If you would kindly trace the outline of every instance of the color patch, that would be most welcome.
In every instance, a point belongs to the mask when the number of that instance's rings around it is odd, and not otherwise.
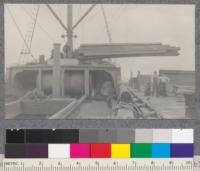
[[[70,145],[68,144],[49,144],[48,147],[48,158],[56,158],[54,159],[59,158],[57,159],[62,158],[70,158]]]
[[[79,131],[78,129],[74,129],[52,130],[35,130],[31,129],[33,130],[26,130],[26,142],[29,143],[67,143],[65,144],[74,143],[79,143]]]
[[[170,158],[171,151],[170,150],[170,144],[152,144],[152,158]]]
[[[194,135],[193,129],[173,129],[172,132],[172,143],[193,143],[194,141],[193,133]]]
[[[111,157],[114,158],[130,158],[130,144],[111,144]]]
[[[171,143],[172,141],[172,129],[153,129],[153,143]]]
[[[6,144],[5,147],[5,158],[26,158],[26,145],[24,144]]]
[[[26,144],[26,148],[27,158],[48,158],[48,144]]]
[[[25,131],[23,130],[6,130],[6,143],[25,143]]]
[[[171,158],[189,158],[194,157],[194,144],[171,144]]]
[[[98,143],[98,130],[96,129],[83,129],[79,130],[79,143]]]
[[[111,158],[111,144],[91,144],[90,151],[91,149],[91,158]]]
[[[117,143],[123,143],[121,144],[126,143],[134,143],[135,139],[135,133],[134,129],[126,129],[122,128],[124,129],[117,129]],[[114,143],[116,142],[111,142]]]
[[[99,129],[98,132],[98,143],[111,143],[115,142],[113,143],[117,142],[117,129]]]
[[[90,144],[70,144],[70,157],[73,158],[90,158]]]
[[[152,156],[152,144],[131,144],[131,157],[134,158],[151,158]]]
[[[153,130],[151,129],[136,129],[135,132],[135,142],[138,143],[152,143],[153,141]]]

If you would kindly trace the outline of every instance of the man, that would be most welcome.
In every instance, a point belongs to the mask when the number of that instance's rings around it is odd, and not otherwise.
[[[144,95],[147,96],[151,96],[151,83],[148,81],[145,86]]]
[[[160,74],[159,81],[159,85],[160,95],[166,97],[167,95],[167,84],[170,80],[168,77],[163,74]]]
[[[141,77],[140,71],[138,71],[137,74],[137,90],[140,91],[141,89],[140,81]]]
[[[68,44],[68,41],[63,47],[63,52],[65,57],[66,57],[67,59],[68,55],[70,48]]]
[[[132,88],[134,88],[133,84],[134,85],[133,73],[131,71],[130,75],[129,86]]]
[[[152,87],[152,96],[154,96],[158,97],[159,95],[159,89],[158,91],[159,83],[159,77],[157,73],[157,71],[154,71],[153,75],[151,79]]]

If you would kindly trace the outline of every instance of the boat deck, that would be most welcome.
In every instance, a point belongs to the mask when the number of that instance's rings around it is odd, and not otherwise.
[[[138,95],[145,100],[149,102],[164,119],[187,119],[185,115],[185,100],[183,96],[176,97],[172,96],[164,97],[148,97],[144,96],[141,92],[137,92]]]
[[[162,116],[163,119],[190,119],[185,116],[185,101],[183,97],[182,96],[176,97],[147,97],[145,96],[140,92],[135,93],[144,100],[151,104],[152,107],[156,110],[158,114]],[[90,102],[88,101],[81,104],[81,105],[78,109],[74,111],[74,113],[70,115],[71,116],[67,118],[87,119],[128,119],[133,118],[132,112],[131,114],[130,111],[124,110],[119,113],[123,114],[121,116],[119,115],[115,118],[112,113],[113,113],[111,109],[105,101],[94,101]]]
[[[134,119],[133,115],[130,110],[128,111],[129,110],[120,109],[120,115],[114,115],[113,111],[106,101],[100,100],[96,100],[86,99],[83,103],[68,115],[64,118],[67,119]],[[145,101],[149,103],[157,112],[160,115],[165,119],[190,119],[185,116],[185,100],[183,96],[175,97],[150,97],[144,96],[142,92],[133,92]],[[47,119],[53,115],[41,114],[37,114],[31,113],[33,114],[19,114],[12,119]]]

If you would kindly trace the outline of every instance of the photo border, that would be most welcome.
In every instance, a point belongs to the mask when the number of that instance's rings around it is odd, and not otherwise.
[[[0,0],[0,129],[0,152],[4,153],[5,135],[5,129],[41,129],[53,129],[51,128],[60,129],[68,129],[75,128],[79,129],[84,128],[193,128],[195,133],[194,139],[195,145],[195,154],[200,154],[200,56],[200,0],[137,0]],[[68,3],[79,4],[88,4],[92,3],[103,4],[165,4],[169,4],[173,5],[178,4],[195,4],[195,65],[196,99],[196,111],[194,115],[194,119],[150,119],[133,120],[123,119],[84,119],[48,120],[34,120],[30,119],[28,120],[24,120],[4,119],[5,114],[4,83],[4,61],[5,63],[4,54],[4,3],[11,3],[20,4],[24,3],[31,4],[47,4],[45,3],[53,4],[64,4]]]

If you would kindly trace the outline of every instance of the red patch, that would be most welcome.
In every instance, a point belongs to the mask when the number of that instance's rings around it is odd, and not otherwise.
[[[91,144],[91,158],[111,158],[111,144]]]

